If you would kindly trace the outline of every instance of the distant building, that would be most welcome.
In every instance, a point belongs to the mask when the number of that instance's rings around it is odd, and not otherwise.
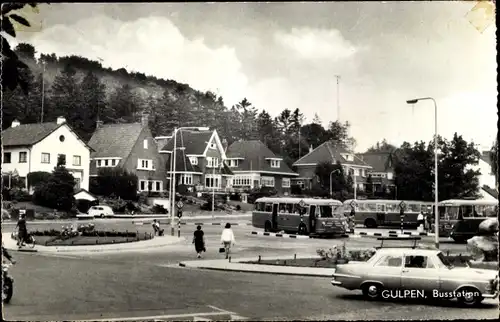
[[[192,192],[195,188],[197,192],[231,192],[231,178],[233,174],[225,162],[226,156],[223,145],[216,130],[210,131],[186,130],[179,130],[176,135],[176,144],[177,150],[176,155],[175,166],[176,184],[185,186]],[[156,141],[162,144],[160,151],[164,157],[167,170],[167,180],[170,180],[171,158],[173,157],[174,141],[172,136],[165,136],[163,137],[157,137]]]
[[[297,170],[299,177],[293,179],[294,184],[298,185],[303,189],[310,189],[316,177],[315,173],[317,165],[323,162],[330,162],[333,164],[340,162],[344,170],[344,173],[351,173],[356,183],[358,191],[364,191],[367,176],[372,167],[357,156],[339,144],[330,141],[326,141],[317,147],[310,150],[310,152],[295,162],[293,165]]]
[[[13,121],[11,126],[2,132],[2,143],[3,147],[2,160],[2,173],[17,173],[22,179],[26,180],[26,187],[32,194],[33,190],[28,187],[27,177],[28,173],[41,171],[46,172],[52,172],[56,166],[59,155],[64,155],[66,160],[66,168],[73,176],[76,182],[75,189],[84,189],[88,190],[89,184],[89,168],[91,147],[84,142],[73,130],[66,122],[65,117],[58,117],[56,122],[37,123],[29,124],[20,124],[17,120]]]
[[[365,152],[367,153],[357,154],[358,157],[371,167],[368,171],[368,176],[371,176],[372,186],[373,187],[372,191],[375,193],[382,193],[385,188],[387,193],[387,189],[391,190],[395,187],[394,164],[394,152]]]
[[[238,141],[231,144],[227,150],[227,162],[234,175],[232,179],[232,187],[239,191],[263,187],[274,188],[280,194],[285,195],[289,195],[291,191],[291,180],[299,175],[291,170],[281,157],[275,155],[265,144],[258,140],[250,140],[248,141]]]
[[[165,177],[166,172],[164,160],[158,151],[158,148],[150,130],[148,124],[148,115],[143,114],[140,123],[116,124],[105,124],[98,122],[97,127],[88,144],[95,150],[91,155],[91,163],[90,170],[91,176],[98,176],[99,169],[119,167],[137,175],[138,179],[138,190],[141,192],[148,192],[150,187],[152,192],[163,192],[166,186]]]

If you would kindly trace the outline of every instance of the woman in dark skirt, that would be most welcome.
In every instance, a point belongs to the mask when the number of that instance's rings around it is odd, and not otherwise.
[[[205,246],[204,233],[201,229],[201,225],[200,227],[198,224],[197,229],[194,233],[193,244],[195,245],[195,249],[197,253],[197,257],[200,258],[201,258],[201,253],[205,251],[206,251]]]

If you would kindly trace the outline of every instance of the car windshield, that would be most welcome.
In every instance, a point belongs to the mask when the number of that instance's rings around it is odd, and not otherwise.
[[[437,255],[437,257],[441,263],[439,263],[449,268],[452,268],[453,266],[444,255],[442,252],[439,252]]]

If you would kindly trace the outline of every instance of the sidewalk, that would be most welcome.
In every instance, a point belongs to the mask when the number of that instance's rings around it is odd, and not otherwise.
[[[184,241],[184,237],[179,238],[171,236],[162,236],[160,237],[154,237],[153,239],[149,240],[134,242],[114,244],[98,245],[65,246],[49,246],[35,245],[35,249],[25,247],[20,251],[33,251],[49,253],[70,252],[109,252],[107,251],[118,252],[134,250],[145,250],[153,248],[157,248],[180,243]],[[6,249],[10,250],[19,251],[19,247],[16,245],[16,241],[12,239],[10,233],[2,233],[2,240]]]
[[[254,261],[258,259],[257,257],[253,257],[247,258],[232,259],[231,262],[225,259],[219,260],[201,260],[180,262],[178,265],[182,267],[215,270],[268,274],[289,275],[320,277],[331,277],[335,270],[331,268],[305,267],[280,266],[274,265],[248,264],[240,263],[247,261]],[[272,257],[262,257],[261,260],[293,260],[294,256],[274,256]],[[297,255],[297,258],[320,258],[318,255]]]

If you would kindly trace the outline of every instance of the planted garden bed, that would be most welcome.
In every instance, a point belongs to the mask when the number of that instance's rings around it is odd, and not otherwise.
[[[51,230],[35,231],[29,232],[36,238],[37,244],[47,246],[71,246],[94,245],[114,244],[132,242],[151,239],[154,237],[152,233],[143,233],[124,231],[82,231],[69,235],[65,235],[60,231],[52,229]]]

